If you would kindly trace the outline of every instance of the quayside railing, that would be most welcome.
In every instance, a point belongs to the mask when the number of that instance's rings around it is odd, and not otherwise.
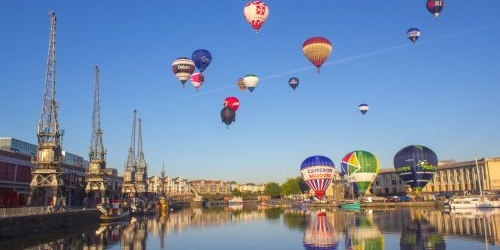
[[[5,208],[0,208],[0,218],[3,217],[7,217],[24,216],[29,215],[44,214],[54,212],[54,208],[50,206],[31,206],[29,207],[25,207]]]

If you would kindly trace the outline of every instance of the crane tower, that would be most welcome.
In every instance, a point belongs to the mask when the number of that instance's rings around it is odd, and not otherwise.
[[[132,125],[132,132],[130,146],[127,161],[125,165],[124,178],[122,185],[122,194],[130,198],[134,198],[136,193],[134,182],[135,173],[136,169],[135,143],[135,134],[136,116],[137,110],[134,110],[133,120]]]
[[[56,66],[55,62],[56,26],[56,17],[55,12],[49,11],[50,24],[50,30],[48,54],[45,75],[44,96],[41,114],[37,129],[38,148],[35,157],[31,160],[35,168],[32,172],[32,179],[30,185],[30,190],[27,202],[28,205],[50,205],[61,209],[65,204],[61,164],[63,156],[61,146],[61,135],[58,122],[56,99]]]
[[[135,175],[135,185],[136,191],[139,195],[143,195],[148,192],[147,183],[147,164],[145,160],[144,154],[142,146],[142,125],[141,118],[138,119],[139,124],[138,131],[138,150],[137,167]]]
[[[106,165],[105,152],[103,142],[103,133],[101,128],[100,115],[99,88],[99,69],[96,65],[95,70],[94,101],[93,106],[92,131],[89,154],[89,160],[90,162],[86,180],[87,182],[85,189],[85,194],[94,193],[93,200],[95,202],[95,195],[99,194],[101,198],[101,203],[105,203],[106,184],[103,176]]]

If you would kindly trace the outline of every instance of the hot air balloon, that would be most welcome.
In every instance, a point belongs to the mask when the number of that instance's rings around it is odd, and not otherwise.
[[[269,14],[269,8],[264,2],[260,1],[252,1],[248,3],[247,3],[244,8],[244,16],[247,22],[255,29],[256,33],[258,32],[258,31],[264,23],[267,18]]]
[[[312,212],[310,225],[307,226],[304,233],[303,244],[304,248],[308,250],[332,250],[337,248],[338,244],[339,238],[334,227],[327,218],[326,214],[322,213],[314,214]]]
[[[406,32],[408,38],[415,44],[421,34],[420,30],[417,28],[410,28],[407,32],[407,34]]]
[[[364,195],[369,188],[371,184],[375,178],[379,170],[379,163],[377,157],[371,153],[367,151],[360,150],[356,150],[345,155],[342,160],[341,167],[342,173],[346,175],[350,181],[354,183],[360,195]]]
[[[257,75],[253,74],[248,74],[243,78],[243,82],[245,85],[250,91],[250,92],[254,92],[253,91],[258,84],[259,83],[259,79]]]
[[[294,91],[296,88],[299,84],[299,79],[296,77],[292,77],[288,80],[290,81],[288,82],[290,86]]]
[[[358,105],[358,108],[360,112],[364,115],[366,114],[369,108],[368,105],[363,103],[363,104]]]
[[[242,92],[245,92],[246,88],[245,84],[243,80],[243,78],[239,78],[236,83]]]
[[[325,191],[331,183],[333,177],[334,171],[335,166],[332,160],[327,157],[319,155],[315,155],[307,158],[303,161],[300,168],[301,174],[303,178],[306,183],[311,189],[315,191],[316,196],[320,199],[323,197]]]
[[[195,88],[197,92],[203,83],[204,81],[204,75],[200,72],[196,72],[198,73],[193,73],[190,77],[190,81]]]
[[[239,107],[240,103],[238,98],[231,96],[226,98],[225,97],[223,105],[224,107],[228,107],[232,109],[236,112]]]
[[[437,19],[440,13],[443,9],[445,5],[445,4],[444,0],[427,0],[426,4],[427,10],[431,13],[432,13]]]
[[[177,59],[173,62],[172,67],[173,72],[178,79],[179,79],[183,86],[184,86],[185,82],[189,79],[190,75],[193,73],[195,69],[195,65],[193,61],[188,58],[184,57],[182,57]]]
[[[329,40],[323,37],[311,37],[304,42],[302,48],[303,52],[305,56],[311,63],[317,67],[318,74],[322,65],[327,59],[331,53],[333,48]]]
[[[208,50],[202,49],[197,49],[199,50],[195,50],[192,55],[192,60],[199,71],[202,72],[208,67],[212,60],[212,58],[211,54]]]
[[[436,154],[428,147],[420,145],[410,145],[398,151],[394,158],[394,166],[399,176],[406,184],[410,185],[413,191],[420,192],[433,177],[437,169],[438,158]]]
[[[220,113],[222,121],[222,122],[226,124],[229,129],[229,125],[233,122],[235,122],[235,118],[236,114],[234,110],[232,108],[228,107],[223,107]]]

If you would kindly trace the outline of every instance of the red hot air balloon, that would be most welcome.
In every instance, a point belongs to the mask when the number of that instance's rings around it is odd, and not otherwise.
[[[238,98],[231,96],[226,98],[225,99],[223,105],[225,107],[229,107],[235,111],[236,112],[239,107],[240,103]]]
[[[303,52],[305,56],[311,63],[317,67],[318,74],[322,65],[327,59],[331,53],[333,48],[329,40],[323,37],[311,37],[304,42],[302,48]]]
[[[445,4],[444,0],[427,0],[426,4],[427,10],[437,18],[438,18],[439,15],[444,8]]]
[[[204,81],[204,75],[200,72],[196,72],[198,73],[193,73],[190,77],[190,81],[195,88],[197,92],[203,83]]]
[[[258,32],[258,31],[264,23],[267,18],[269,14],[269,8],[264,2],[260,1],[254,1],[247,3],[245,7],[244,8],[244,16],[248,23],[255,29],[256,33]]]

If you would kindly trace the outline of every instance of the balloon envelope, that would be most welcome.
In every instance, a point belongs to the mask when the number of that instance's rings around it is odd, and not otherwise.
[[[226,98],[225,97],[223,105],[224,107],[228,107],[232,109],[236,112],[239,107],[240,103],[238,98],[231,96]]]
[[[431,13],[432,13],[437,19],[439,15],[444,8],[445,4],[444,0],[427,0],[426,4],[427,10]]]
[[[260,1],[251,1],[246,4],[244,8],[244,16],[247,22],[254,28],[257,33],[260,28],[261,28],[267,18],[269,14],[269,7],[264,2]]]
[[[420,30],[417,28],[410,28],[407,32],[407,34],[406,32],[408,38],[414,43],[416,43],[416,42],[420,36],[421,34]]]
[[[300,168],[301,174],[303,178],[306,183],[311,189],[315,191],[316,196],[321,199],[323,196],[325,191],[331,183],[333,177],[334,171],[335,166],[332,160],[327,157],[319,155],[315,155],[307,158],[303,161]]]
[[[243,80],[243,78],[239,78],[236,83],[238,87],[239,87],[242,92],[245,92],[246,88],[245,84]]]
[[[398,151],[394,158],[394,166],[399,176],[406,184],[410,185],[413,191],[421,191],[425,186],[433,177],[437,169],[438,158],[436,154],[428,147],[420,145],[410,145]]]
[[[367,104],[360,104],[358,107],[359,111],[364,115],[366,114],[369,108]]]
[[[235,122],[235,117],[236,115],[234,110],[229,107],[224,107],[221,111],[220,113],[223,124],[224,123],[228,126],[233,122]]]
[[[258,84],[259,83],[259,79],[257,75],[253,74],[248,74],[243,78],[243,82],[248,89],[252,92]]]
[[[379,170],[379,163],[377,157],[373,154],[367,151],[360,150],[356,150],[345,155],[342,160],[341,167],[342,173],[348,176],[348,180],[349,180],[355,184],[358,191],[363,196],[369,188],[376,176]]]
[[[211,54],[208,50],[202,49],[197,49],[199,50],[195,50],[192,55],[192,60],[199,71],[202,72],[208,67],[212,60],[212,58]]]
[[[322,65],[327,59],[331,53],[333,48],[329,40],[323,37],[311,37],[304,42],[302,48],[303,52],[305,56],[311,63],[317,67],[317,71],[319,72]]]
[[[198,73],[194,73],[190,76],[190,80],[192,84],[195,88],[198,91],[201,85],[203,84],[204,80],[204,75],[200,72],[196,72]]]
[[[194,62],[188,58],[184,57],[183,57],[176,59],[172,64],[172,69],[174,74],[179,80],[183,85],[189,79],[190,75],[194,72],[195,66]]]
[[[289,82],[288,82],[290,86],[294,91],[296,88],[299,84],[299,78],[295,77],[291,77],[289,80]]]

